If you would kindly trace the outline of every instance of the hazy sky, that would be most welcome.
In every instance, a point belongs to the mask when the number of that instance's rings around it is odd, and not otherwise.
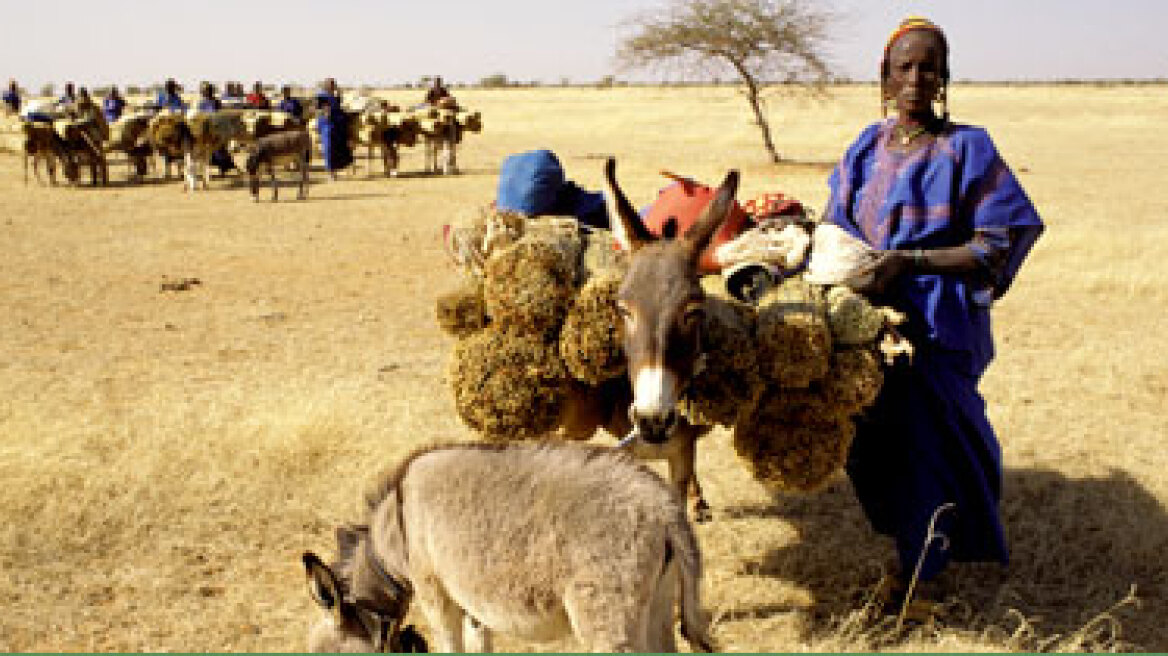
[[[332,75],[344,83],[398,83],[437,73],[454,82],[475,82],[488,74],[502,73],[514,80],[589,82],[611,73],[623,78],[658,79],[654,76],[616,71],[612,56],[625,18],[660,4],[652,0],[490,0],[474,1],[276,0],[114,0],[58,3],[0,0],[0,77],[15,77],[28,87],[70,79],[85,85],[151,83],[172,75],[187,85],[201,79],[308,83]],[[932,18],[946,30],[951,43],[953,76],[958,79],[1115,78],[1168,77],[1168,0],[970,0],[922,1],[837,0],[828,4],[839,14],[831,56],[842,75],[872,80],[885,36],[905,14],[919,14]]]

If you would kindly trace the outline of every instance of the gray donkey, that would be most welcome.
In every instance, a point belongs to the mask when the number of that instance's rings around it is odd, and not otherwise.
[[[697,541],[677,493],[655,474],[620,451],[572,444],[464,444],[421,449],[384,477],[368,501],[367,525],[337,528],[338,560],[328,566],[312,553],[303,554],[311,595],[328,613],[309,632],[310,651],[376,651],[401,645],[400,625],[411,604],[416,602],[430,627],[438,652],[491,651],[491,633],[500,632],[541,643],[574,635],[584,648],[603,652],[676,652],[673,624],[679,584],[681,632],[696,650],[712,651],[707,621],[700,609],[701,558]]]

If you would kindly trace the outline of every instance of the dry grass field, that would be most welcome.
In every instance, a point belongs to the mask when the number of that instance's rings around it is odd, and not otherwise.
[[[455,416],[443,373],[451,343],[434,325],[433,299],[457,279],[442,251],[439,227],[492,200],[498,163],[509,153],[545,146],[559,153],[570,177],[586,188],[600,189],[602,156],[617,155],[625,188],[639,205],[653,197],[663,167],[713,182],[732,166],[743,171],[742,197],[779,189],[821,209],[830,166],[879,109],[874,87],[852,87],[822,103],[775,101],[770,110],[785,165],[767,164],[744,100],[729,89],[608,89],[463,90],[459,99],[484,115],[485,131],[467,139],[458,177],[345,177],[333,184],[315,171],[309,201],[252,204],[239,180],[213,180],[211,192],[185,196],[177,182],[127,186],[120,166],[109,189],[25,187],[16,155],[0,155],[0,583],[0,651],[284,651],[304,649],[305,630],[316,611],[305,589],[299,556],[306,548],[331,553],[333,525],[358,518],[360,496],[377,471],[420,444],[470,438]],[[1007,459],[1003,508],[1013,560],[1010,567],[958,566],[951,616],[942,623],[898,633],[860,609],[891,548],[869,530],[845,479],[814,496],[772,498],[737,461],[725,431],[704,438],[698,465],[716,519],[699,528],[706,561],[705,603],[715,616],[714,635],[726,651],[1168,650],[1168,187],[1168,89],[1161,87],[959,87],[950,92],[955,119],[986,126],[1040,209],[1049,229],[994,317],[999,353],[982,386]],[[406,172],[421,169],[420,148],[404,154]],[[165,291],[162,283],[197,278],[186,290]],[[503,639],[504,650],[539,648]],[[417,94],[389,93],[401,103]]]

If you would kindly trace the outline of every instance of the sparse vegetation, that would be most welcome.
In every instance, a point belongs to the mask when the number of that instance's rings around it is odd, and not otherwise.
[[[769,163],[733,89],[724,86],[507,89],[464,89],[458,98],[508,130],[485,129],[459,156],[470,175],[446,178],[352,179],[313,188],[313,203],[252,204],[240,190],[183,197],[175,183],[88,191],[22,186],[20,157],[0,155],[0,474],[0,576],[6,600],[0,619],[0,651],[301,651],[313,613],[298,560],[303,550],[332,553],[334,524],[360,517],[363,493],[382,468],[427,441],[472,439],[456,416],[445,373],[453,341],[436,326],[433,301],[458,275],[442,251],[440,226],[491,201],[494,171],[503,155],[549,143],[580,187],[601,190],[603,154],[620,157],[621,183],[638,207],[655,197],[664,167],[715,183],[731,166],[743,172],[741,199],[779,190],[818,210],[826,201],[825,177],[854,135],[880,115],[874,84],[837,87],[831,105],[783,109],[785,163]],[[955,567],[947,618],[933,625],[903,627],[865,603],[892,548],[869,530],[846,481],[840,479],[817,494],[772,496],[739,464],[727,430],[702,438],[698,470],[715,519],[698,527],[707,572],[703,593],[721,649],[754,652],[1168,650],[1168,476],[1168,360],[1162,308],[1168,307],[1168,193],[1161,188],[1168,87],[1142,85],[959,85],[950,90],[954,119],[986,126],[1050,226],[1012,289],[994,308],[998,355],[982,386],[1006,462],[1002,510],[1012,555],[1011,565]],[[163,277],[203,281],[186,291],[160,292]],[[378,91],[398,105],[417,101],[417,89]],[[500,640],[501,651],[530,647]]]

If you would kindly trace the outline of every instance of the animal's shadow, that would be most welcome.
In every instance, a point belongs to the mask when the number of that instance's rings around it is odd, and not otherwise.
[[[1007,568],[986,564],[955,564],[949,574],[954,594],[970,611],[954,627],[981,631],[990,626],[1017,628],[1020,612],[1040,635],[1069,635],[1125,597],[1134,584],[1139,607],[1125,607],[1118,615],[1124,641],[1155,652],[1168,650],[1168,645],[1168,562],[1168,515],[1165,506],[1128,473],[1114,470],[1102,478],[1071,478],[1050,470],[1016,469],[1005,472],[1001,509],[1012,559]],[[815,606],[805,626],[809,637],[832,632],[833,620],[859,607],[885,561],[892,557],[891,541],[872,533],[848,483],[843,481],[816,495],[778,498],[773,506],[741,506],[725,509],[729,517],[777,517],[793,524],[800,538],[741,564],[742,574],[775,577],[804,586],[814,596]],[[741,608],[733,614],[757,617],[788,611],[783,608]]]

